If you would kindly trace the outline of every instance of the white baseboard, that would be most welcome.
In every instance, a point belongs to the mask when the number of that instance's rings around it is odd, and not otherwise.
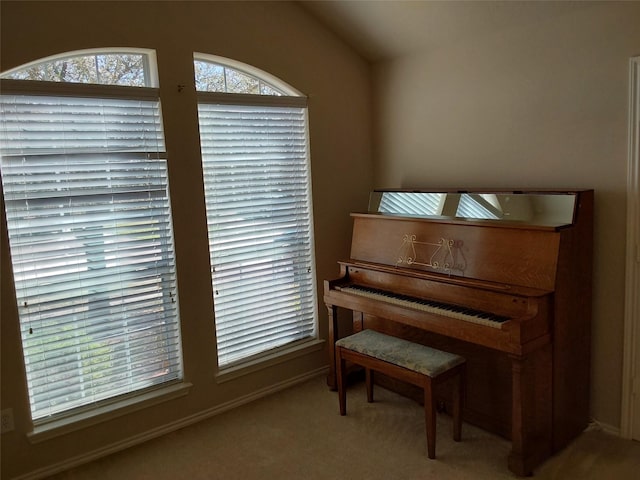
[[[616,427],[607,423],[598,421],[599,420],[592,419],[586,430],[587,431],[592,430],[596,430],[616,436],[621,437],[621,431],[620,427]]]
[[[222,413],[304,382],[321,375],[325,375],[329,372],[327,367],[323,367],[247,395],[226,403],[208,409],[129,438],[119,441],[98,449],[68,459],[14,478],[13,480],[38,480],[87,463],[158,437],[196,423]]]

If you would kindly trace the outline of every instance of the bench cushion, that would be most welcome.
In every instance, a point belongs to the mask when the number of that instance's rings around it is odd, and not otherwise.
[[[433,378],[456,366],[465,362],[463,357],[415,343],[396,337],[391,336],[372,330],[364,330],[355,334],[340,339],[335,343],[338,346],[423,374]]]

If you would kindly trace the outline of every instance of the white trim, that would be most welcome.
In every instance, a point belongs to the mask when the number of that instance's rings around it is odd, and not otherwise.
[[[304,341],[269,354],[262,354],[251,360],[229,365],[221,368],[216,376],[216,383],[223,383],[270,367],[319,350],[323,347],[325,340],[313,339]]]
[[[20,95],[65,96],[92,98],[119,98],[143,100],[157,100],[159,97],[159,88],[111,85],[88,84],[65,82],[55,82],[11,79],[0,79],[0,92],[4,95],[9,95],[13,94]]]
[[[592,419],[592,420],[585,431],[601,431],[605,433],[619,437],[621,436],[620,429],[612,425]]]
[[[32,444],[40,443],[44,441],[98,424],[148,407],[184,396],[188,394],[193,384],[182,382],[174,385],[167,386],[136,395],[128,396],[127,398],[98,407],[94,407],[81,413],[65,416],[55,420],[37,423],[32,432],[28,433],[27,437]]]
[[[134,446],[199,422],[251,402],[294,386],[316,377],[327,374],[329,367],[323,367],[279,383],[225,403],[210,408],[176,421],[158,427],[145,432],[91,451],[39,469],[14,478],[13,480],[40,480],[61,472],[87,463]]]
[[[249,94],[232,93],[214,92],[197,92],[198,103],[215,104],[247,105],[252,106],[278,106],[300,108],[307,108],[307,97],[291,96],[257,95]]]
[[[640,437],[640,432],[633,432],[634,420],[640,412],[634,411],[634,405],[639,403],[633,399],[639,392],[634,392],[634,381],[640,374],[636,369],[639,363],[640,325],[640,189],[639,181],[640,167],[640,56],[630,59],[629,114],[629,139],[628,162],[627,195],[627,221],[626,282],[623,360],[622,387],[621,430],[622,437],[628,439]]]

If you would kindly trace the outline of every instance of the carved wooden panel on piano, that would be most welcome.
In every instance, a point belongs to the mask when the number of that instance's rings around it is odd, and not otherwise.
[[[539,227],[535,229],[526,229],[521,226],[510,228],[490,228],[468,223],[463,224],[367,214],[351,214],[354,220],[351,253],[351,258],[392,266],[401,266],[420,270],[433,271],[449,275],[481,279],[507,285],[518,285],[550,290],[554,288],[560,235],[554,228]]]
[[[350,261],[340,262],[340,277],[325,282],[324,301],[328,308],[330,346],[338,337],[337,308],[352,309],[355,328],[371,328],[463,355],[467,358],[468,398],[465,420],[510,438],[513,446],[507,466],[518,475],[528,475],[538,465],[573,439],[587,426],[589,418],[589,375],[593,206],[593,190],[569,192],[576,200],[571,222],[545,226],[539,224],[475,222],[368,214],[353,214],[354,226]],[[493,315],[507,317],[495,324],[464,317],[459,318],[431,309],[433,300],[444,309],[466,307],[491,321]],[[331,347],[329,385],[335,387],[335,362]]]

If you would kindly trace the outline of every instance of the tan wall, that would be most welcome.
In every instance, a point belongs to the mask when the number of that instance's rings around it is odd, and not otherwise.
[[[31,444],[26,437],[30,423],[9,257],[4,212],[2,207],[2,321],[2,408],[13,408],[16,430],[2,435],[2,478],[9,478],[68,461],[191,416],[196,416],[216,407],[327,366],[326,350],[317,351],[276,366],[217,385],[214,375],[213,320],[206,228],[202,190],[195,96],[193,86],[192,53],[199,52],[224,56],[253,65],[275,75],[309,96],[309,111],[316,251],[319,289],[323,279],[338,275],[337,259],[348,255],[351,227],[348,212],[365,209],[372,178],[370,161],[370,67],[297,5],[289,2],[15,2],[1,1],[1,71],[50,55],[86,48],[126,46],[150,48],[157,50],[172,199],[186,379],[193,384],[190,395],[38,444]],[[320,337],[326,338],[326,309],[320,308]],[[189,86],[179,94],[177,84]]]
[[[640,55],[640,2],[589,4],[553,19],[497,31],[376,65],[374,69],[374,186],[379,187],[505,187],[594,188],[596,193],[592,365],[592,417],[616,428],[620,425],[624,282],[629,57]]]

